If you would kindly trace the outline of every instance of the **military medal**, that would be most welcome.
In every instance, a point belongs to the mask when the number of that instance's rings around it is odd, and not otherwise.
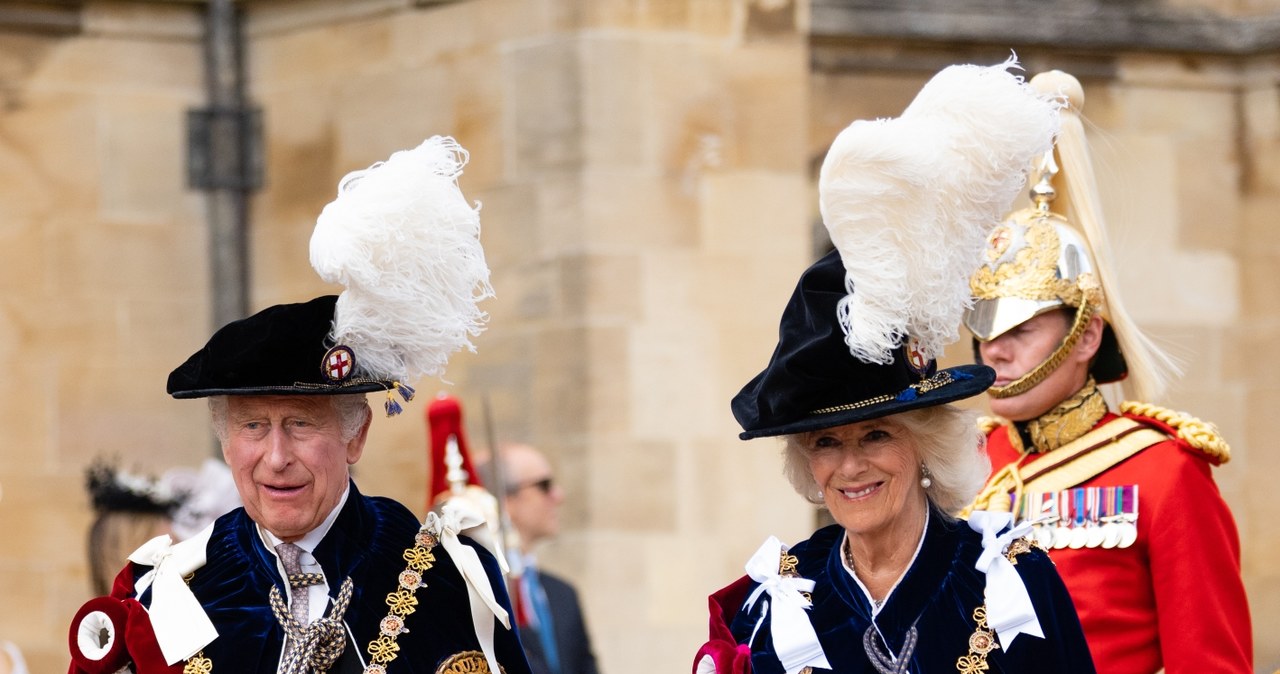
[[[1101,487],[1089,487],[1087,494],[1087,514],[1088,518],[1086,548],[1098,548],[1105,539],[1099,521],[1099,511],[1101,500]]]
[[[1107,522],[1101,528],[1103,536],[1101,547],[1105,549],[1111,549],[1117,546],[1120,533],[1119,528],[1115,522]]]
[[[1051,493],[1027,493],[1023,495],[1024,506],[1021,512],[1026,514],[1025,520],[1030,522],[1033,526],[1032,535],[1043,548],[1048,549],[1052,547],[1054,526],[1058,519],[1056,495]]]
[[[1084,502],[1085,491],[1080,489],[1067,490],[1071,511],[1068,521],[1071,528],[1067,546],[1072,549],[1083,548],[1087,541],[1087,533],[1084,527]]]
[[[1120,528],[1120,533],[1118,547],[1122,548],[1126,548],[1132,545],[1137,540],[1137,532],[1136,525],[1131,522],[1126,521],[1121,523]]]
[[[1138,536],[1136,524],[1138,516],[1138,484],[1116,488],[1120,491],[1119,499],[1122,510],[1118,547],[1127,548],[1135,542]]]
[[[1056,493],[1059,503],[1059,509],[1060,517],[1054,529],[1053,536],[1053,549],[1064,549],[1070,544],[1071,531],[1069,525],[1069,509],[1068,504],[1064,501],[1066,491]]]
[[[1111,549],[1116,547],[1119,541],[1120,533],[1118,524],[1120,507],[1117,503],[1117,495],[1120,489],[1116,487],[1104,487],[1102,498],[1102,516],[1099,520],[1105,523],[1101,526],[1103,537],[1101,547],[1105,549]]]

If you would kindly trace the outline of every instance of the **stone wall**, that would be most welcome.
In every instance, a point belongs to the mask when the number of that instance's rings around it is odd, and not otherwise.
[[[705,595],[741,574],[741,565],[768,533],[793,541],[812,529],[813,513],[784,483],[773,441],[738,442],[727,401],[769,358],[781,307],[813,253],[813,168],[833,135],[853,118],[897,114],[929,74],[951,61],[1000,61],[1008,50],[918,40],[841,42],[823,35],[806,0],[249,0],[245,6],[249,98],[264,109],[266,185],[251,201],[251,308],[328,293],[307,264],[307,243],[315,218],[342,176],[434,134],[454,135],[472,154],[460,186],[482,205],[483,239],[493,275],[490,329],[451,363],[446,382],[419,382],[424,397],[446,389],[463,400],[472,446],[486,447],[489,436],[533,442],[549,452],[567,493],[564,534],[542,555],[546,564],[578,580],[603,670],[609,673],[685,670],[705,633]],[[0,30],[0,346],[13,357],[0,404],[9,433],[0,448],[0,599],[0,638],[19,643],[36,673],[63,668],[67,621],[88,595],[83,537],[90,518],[82,472],[94,456],[117,456],[128,467],[194,466],[213,451],[201,403],[172,401],[162,392],[166,372],[201,345],[212,329],[203,196],[184,185],[185,112],[204,102],[199,7],[189,3],[97,0],[81,5],[72,31]],[[1019,49],[1033,72],[1055,66],[1082,76],[1099,137],[1109,208],[1117,214],[1126,295],[1139,320],[1182,350],[1191,368],[1171,401],[1223,426],[1236,458],[1216,475],[1240,522],[1256,625],[1280,618],[1280,553],[1265,476],[1277,469],[1262,424],[1280,391],[1271,363],[1280,322],[1279,240],[1268,225],[1280,202],[1280,106],[1274,57],[1106,56]],[[424,401],[396,419],[377,419],[357,474],[364,491],[394,496],[421,513],[427,480]],[[1280,667],[1280,644],[1258,631],[1259,672]]]
[[[200,196],[185,190],[182,148],[184,111],[202,100],[199,23],[187,8],[88,5],[82,10],[80,32],[73,37],[0,32],[0,350],[9,355],[0,403],[5,439],[0,444],[0,594],[6,607],[0,620],[0,638],[16,642],[28,656],[32,672],[64,671],[68,620],[88,596],[85,539],[90,516],[82,471],[93,457],[119,457],[125,466],[193,464],[212,447],[198,407],[171,403],[164,391],[165,373],[193,350],[208,333],[205,243]]]

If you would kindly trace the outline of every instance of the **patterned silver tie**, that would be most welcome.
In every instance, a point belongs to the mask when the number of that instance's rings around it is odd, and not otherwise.
[[[293,582],[293,577],[301,575],[300,555],[302,551],[299,547],[290,543],[282,543],[275,548],[289,577],[290,576],[291,593],[290,612],[300,625],[306,626],[309,622],[309,597],[310,591],[308,586],[297,587]]]

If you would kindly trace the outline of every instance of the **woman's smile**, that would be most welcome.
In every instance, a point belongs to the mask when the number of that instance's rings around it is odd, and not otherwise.
[[[884,484],[882,481],[863,486],[848,487],[838,490],[847,500],[855,501],[864,500],[877,493]]]

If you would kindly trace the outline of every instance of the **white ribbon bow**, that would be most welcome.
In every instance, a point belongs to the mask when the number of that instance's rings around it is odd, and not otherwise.
[[[983,551],[974,567],[986,575],[985,597],[987,621],[990,628],[997,633],[1002,648],[1006,650],[1020,633],[1045,638],[1024,583],[1011,562],[1004,556],[1004,549],[1014,540],[1027,534],[1032,528],[1030,523],[1025,522],[1000,534],[1012,522],[1012,514],[1005,512],[973,511],[967,523],[973,530],[982,534]]]
[[[779,565],[783,553],[781,541],[771,535],[746,564],[745,569],[750,578],[759,584],[747,599],[745,607],[749,610],[762,593],[768,593],[774,614],[771,626],[771,638],[774,649],[787,674],[794,674],[805,667],[831,669],[814,629],[806,613],[812,603],[800,593],[812,591],[815,585],[814,581],[798,577],[779,575]],[[770,604],[766,603],[755,629],[759,629],[768,612]]]
[[[135,594],[140,597],[149,586],[153,591],[148,611],[155,636],[168,665],[172,665],[191,657],[219,636],[202,607],[182,578],[205,565],[206,559],[206,545],[213,528],[211,524],[194,537],[173,545],[168,534],[153,538],[128,556],[130,562],[153,567],[135,583]]]
[[[484,517],[462,502],[451,501],[442,506],[442,514],[428,513],[424,528],[434,535],[449,554],[466,581],[474,629],[488,663],[490,672],[502,671],[495,655],[493,618],[497,618],[505,628],[510,629],[509,613],[497,602],[488,577],[477,552],[458,538],[459,533],[465,533],[483,545],[492,552],[492,547],[485,544],[489,539]],[[496,555],[500,565],[505,565],[501,557]]]

